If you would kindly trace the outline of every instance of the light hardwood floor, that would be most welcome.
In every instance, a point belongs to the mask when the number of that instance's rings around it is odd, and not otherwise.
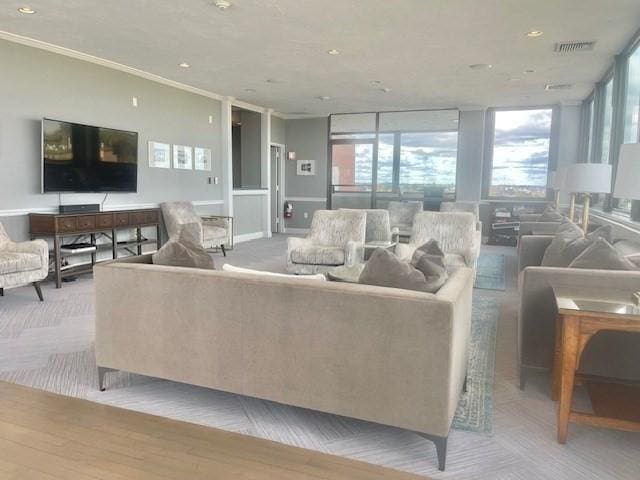
[[[320,479],[334,480],[347,478],[362,480],[386,479],[415,480],[423,477],[265,440],[94,403],[7,383],[0,381],[0,479],[22,480],[33,479],[125,479],[129,480],[166,479],[263,479],[267,480]]]

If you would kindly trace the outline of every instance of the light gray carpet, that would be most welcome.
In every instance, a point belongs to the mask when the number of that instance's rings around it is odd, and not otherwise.
[[[565,447],[555,443],[555,404],[548,399],[546,377],[533,377],[525,392],[518,390],[515,366],[515,291],[512,286],[505,292],[476,290],[476,304],[492,299],[503,305],[497,336],[497,346],[493,436],[452,429],[450,437],[447,473],[437,472],[435,451],[431,443],[409,432],[344,418],[191,386],[120,373],[109,374],[107,392],[98,393],[92,342],[94,337],[92,292],[93,282],[88,275],[57,290],[47,283],[44,289],[46,303],[38,303],[32,288],[10,289],[0,301],[0,378],[11,381],[109,404],[182,420],[193,421],[227,430],[271,439],[293,445],[348,457],[437,478],[476,479],[637,479],[639,440],[637,435],[579,426],[571,427],[569,442]],[[275,271],[284,270],[284,237],[277,237],[270,241],[262,240],[239,245],[226,260],[236,265]],[[508,252],[510,285],[514,285],[514,262],[512,249],[490,250],[499,253]],[[219,266],[225,261],[221,255],[216,255],[216,262]]]

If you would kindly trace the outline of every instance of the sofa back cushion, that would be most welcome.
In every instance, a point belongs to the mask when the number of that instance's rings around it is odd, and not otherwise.
[[[405,202],[397,201],[388,201],[388,208],[391,226],[404,225],[412,225],[414,220],[415,215],[423,210],[423,203],[416,201]]]
[[[541,215],[540,220],[542,222],[559,222],[564,220],[564,216],[560,213],[554,208],[550,206],[547,206]]]
[[[315,245],[337,247],[344,248],[349,241],[364,243],[366,232],[366,212],[355,210],[315,210],[310,229],[309,237]]]
[[[411,244],[416,245],[422,245],[426,243],[430,240],[436,240],[441,250],[448,254],[464,254],[474,247],[476,235],[476,221],[472,213],[460,212],[438,212],[426,211],[417,214],[415,217],[411,237]]]
[[[613,246],[609,242],[603,238],[598,238],[575,259],[569,266],[571,268],[596,269],[609,270],[635,270],[636,266],[627,259]]]
[[[429,291],[429,286],[423,273],[415,268],[410,263],[404,262],[399,259],[392,253],[383,248],[377,248],[373,253],[366,264],[359,278],[359,283],[363,284],[427,292]]]
[[[209,269],[215,269],[214,263],[212,258],[196,239],[194,233],[196,231],[195,224],[185,224],[180,229],[178,233],[169,239],[152,257],[154,264]]]

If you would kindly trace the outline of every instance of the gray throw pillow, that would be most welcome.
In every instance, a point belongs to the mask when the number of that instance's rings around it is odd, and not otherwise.
[[[367,262],[359,278],[359,283],[364,284],[420,291],[427,292],[429,287],[423,273],[416,269],[410,264],[402,261],[393,254],[385,249],[377,248],[373,253]]]
[[[559,222],[564,220],[564,216],[553,208],[548,206],[543,212],[540,218],[540,222]]]
[[[446,282],[448,275],[444,261],[445,255],[440,248],[437,241],[432,239],[415,250],[410,263],[413,267],[422,272],[426,280],[428,291],[434,293]]]
[[[568,266],[571,268],[596,269],[611,270],[636,270],[635,265],[628,260],[606,240],[602,238],[598,238]]]
[[[194,232],[197,230],[189,224],[185,224],[181,228],[177,236],[173,237],[152,256],[153,264],[208,269],[215,269],[214,263],[212,258],[197,240]]]
[[[575,224],[567,220],[560,225],[551,243],[546,250],[541,265],[552,267],[566,267],[589,245],[583,245],[580,243],[575,243],[577,240],[584,239],[583,231]]]

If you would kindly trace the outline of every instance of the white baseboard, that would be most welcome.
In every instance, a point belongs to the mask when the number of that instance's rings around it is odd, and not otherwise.
[[[303,235],[308,233],[309,232],[309,228],[296,228],[286,227],[284,233],[291,234],[298,234]]]
[[[252,233],[242,234],[238,235],[234,235],[234,244],[236,243],[240,243],[258,239],[267,237],[268,236],[266,232],[254,232]]]

